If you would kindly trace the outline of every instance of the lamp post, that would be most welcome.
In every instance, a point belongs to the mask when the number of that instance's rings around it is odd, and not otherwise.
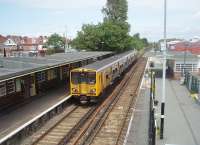
[[[183,71],[182,76],[185,77],[186,69],[186,62],[187,50],[189,46],[189,42],[186,42],[184,50],[184,58]]]
[[[163,58],[163,79],[162,94],[161,110],[161,117],[160,115],[161,120],[160,125],[160,139],[163,139],[164,125],[164,120],[165,114],[164,116],[165,110],[165,101],[166,89],[165,91],[166,87],[165,85],[166,79],[166,57],[167,41],[167,35],[166,28],[167,20],[166,22],[167,18],[167,0],[164,0],[164,43]]]

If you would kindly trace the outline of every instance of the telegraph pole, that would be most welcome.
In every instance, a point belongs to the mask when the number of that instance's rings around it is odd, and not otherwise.
[[[166,83],[165,85],[166,81],[166,57],[167,41],[167,35],[166,28],[167,12],[167,0],[164,0],[164,43],[163,58],[164,58],[163,61],[163,79],[162,94],[161,110],[161,115],[160,130],[160,139],[163,139],[164,126],[164,122],[165,114],[164,116],[165,110],[165,105],[166,89],[166,85],[165,87]]]
[[[67,33],[67,24],[65,27],[65,52],[69,51],[68,50],[68,43],[67,36],[68,38]]]

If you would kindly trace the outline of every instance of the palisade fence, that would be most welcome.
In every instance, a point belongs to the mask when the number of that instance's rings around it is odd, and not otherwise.
[[[155,101],[155,72],[151,71],[150,73],[151,79],[150,95],[150,99],[149,114],[149,145],[155,145],[156,143],[156,126],[155,113],[155,109],[154,105]]]

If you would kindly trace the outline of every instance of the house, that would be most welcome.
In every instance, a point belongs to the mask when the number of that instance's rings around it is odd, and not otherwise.
[[[6,42],[6,37],[5,37],[1,35],[0,36],[0,49],[3,49],[4,45],[5,40]]]
[[[5,37],[5,36],[0,35],[0,53],[3,53],[5,48],[7,56],[17,54],[23,51],[28,52],[37,52],[37,53],[41,51],[43,52],[47,49],[43,49],[44,44],[46,43],[48,39],[47,36],[31,37],[23,36],[25,37],[13,35],[9,35]]]
[[[45,36],[38,36],[40,37],[35,37],[29,38],[31,37],[25,37],[23,38],[24,42],[22,44],[21,42],[21,47],[22,47],[24,51],[36,51],[43,50],[43,46],[47,41],[48,38]]]
[[[178,52],[173,51],[166,53],[170,56],[167,61],[167,65],[170,71],[171,70],[173,74],[173,77],[177,79],[178,79],[186,72],[195,73],[199,73],[200,69],[200,60],[199,56],[192,53],[188,51],[186,52]]]
[[[199,73],[200,71],[200,40],[196,38],[195,38],[188,41],[180,41],[176,43],[170,43],[168,51],[169,49],[169,52],[167,53],[173,56],[173,58],[169,60],[170,67],[173,69],[174,75],[175,78],[179,78],[184,75],[183,74],[184,72]]]

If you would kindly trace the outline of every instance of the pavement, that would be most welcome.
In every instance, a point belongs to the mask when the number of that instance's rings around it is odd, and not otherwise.
[[[166,83],[166,99],[165,116],[164,139],[162,140],[159,139],[159,135],[158,133],[156,144],[157,145],[173,144],[180,145],[200,145],[200,105],[191,98],[189,92],[184,85],[180,85],[178,81],[172,80],[168,80],[167,78]],[[159,104],[161,103],[160,100],[162,93],[162,79],[156,79],[156,99],[159,100]],[[157,116],[157,122],[159,126],[160,124],[160,120],[159,116]],[[160,105],[156,110],[158,115],[159,113],[160,113]]]
[[[47,93],[43,97],[36,99],[33,101],[21,107],[20,107],[13,111],[7,114],[0,117],[0,139],[27,122],[35,117],[58,102],[65,98],[67,90],[66,88],[62,87],[61,88],[54,90],[52,90]]]

